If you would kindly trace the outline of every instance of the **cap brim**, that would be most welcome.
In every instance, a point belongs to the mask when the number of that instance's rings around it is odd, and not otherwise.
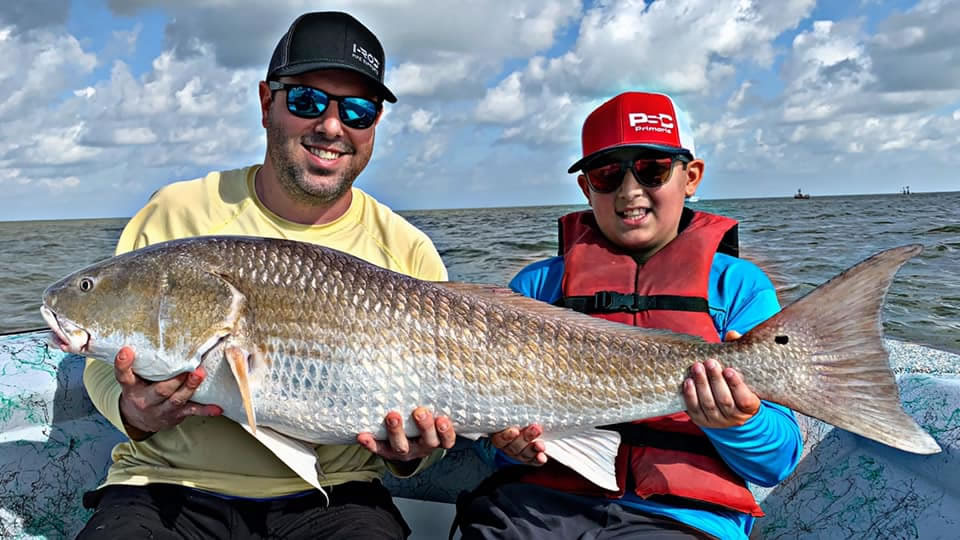
[[[623,144],[602,149],[582,158],[576,162],[568,169],[568,173],[573,173],[583,169],[584,165],[598,158],[620,151],[629,149],[646,150],[663,153],[669,155],[684,154],[692,159],[694,157],[690,151],[684,148],[657,144]]]
[[[313,71],[332,69],[340,69],[355,72],[365,77],[376,89],[379,94],[383,96],[384,100],[391,103],[396,103],[397,99],[393,93],[382,83],[368,73],[351,65],[335,62],[319,62],[314,61],[294,64],[276,70],[268,75],[268,79],[277,77],[297,75]]]

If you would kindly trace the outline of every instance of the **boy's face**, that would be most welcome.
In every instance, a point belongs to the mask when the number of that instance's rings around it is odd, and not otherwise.
[[[578,176],[578,182],[593,211],[598,225],[605,237],[616,245],[638,254],[644,259],[649,258],[677,236],[677,230],[686,198],[694,194],[702,178],[704,167],[703,160],[693,160],[684,167],[682,162],[674,160],[669,178],[663,185],[654,188],[646,187],[638,183],[633,174],[625,169],[623,181],[619,188],[610,193],[600,193],[592,190],[584,173]]]

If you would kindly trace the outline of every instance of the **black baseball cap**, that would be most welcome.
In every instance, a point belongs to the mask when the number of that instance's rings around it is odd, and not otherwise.
[[[347,13],[331,11],[305,13],[295,20],[276,46],[269,65],[266,81],[275,80],[283,76],[296,75],[312,71],[328,69],[341,69],[353,71],[366,76],[386,101],[394,103],[398,100],[383,83],[385,68],[385,55],[381,44],[374,34],[356,19]]]

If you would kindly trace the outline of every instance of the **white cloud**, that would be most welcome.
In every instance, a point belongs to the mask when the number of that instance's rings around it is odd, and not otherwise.
[[[114,130],[113,143],[117,145],[134,145],[151,144],[157,142],[157,136],[149,127],[137,127],[125,128],[121,127]]]
[[[0,65],[0,121],[6,121],[13,117],[28,114],[30,109],[37,110],[55,103],[60,100],[60,94],[71,89],[77,79],[92,71],[96,64],[96,57],[82,49],[77,39],[70,35],[44,30],[38,30],[27,33],[13,33],[8,29],[0,33],[0,58],[5,59]]]
[[[436,114],[435,114],[423,109],[416,109],[411,115],[409,125],[412,130],[421,133],[428,133],[436,123],[438,118]]]
[[[49,178],[45,178],[38,180],[38,183],[50,189],[50,191],[57,193],[67,189],[74,188],[80,184],[80,180],[75,176],[68,176],[70,177],[53,179]]]
[[[426,96],[446,92],[456,92],[467,80],[474,84],[480,84],[478,73],[470,59],[447,54],[439,56],[434,62],[426,63],[405,62],[396,67],[389,70],[386,74],[385,83],[395,94],[404,98],[419,96]]]
[[[780,178],[802,176],[828,187],[853,186],[860,171],[872,171],[871,181],[911,159],[939,166],[927,178],[946,175],[960,159],[955,149],[960,142],[960,0],[920,0],[904,7],[869,1],[840,11],[854,16],[831,20],[828,5],[814,12],[814,0],[677,0],[648,2],[639,0],[492,0],[488,1],[332,0],[321,9],[347,9],[375,31],[387,49],[387,82],[401,100],[388,106],[377,129],[376,156],[360,181],[381,199],[404,207],[543,203],[581,200],[565,168],[579,156],[581,123],[590,110],[625,89],[670,91],[691,115],[700,154],[708,158],[706,193],[762,195],[754,178],[776,171],[762,189],[774,191]],[[298,13],[319,8],[305,0],[252,1],[194,0],[107,0],[112,13],[123,14],[88,35],[86,21],[64,21],[91,8],[82,2],[48,1],[49,14],[34,14],[6,3],[0,7],[0,180],[6,197],[33,202],[42,193],[51,203],[12,205],[51,213],[108,207],[107,215],[129,215],[159,184],[262,160],[264,144],[256,88],[278,38]]]
[[[475,116],[477,121],[483,122],[509,124],[523,119],[526,114],[526,105],[519,73],[514,72],[510,75],[497,86],[487,90],[486,94],[476,107]]]
[[[574,114],[583,120],[585,103],[595,106],[601,101],[625,89],[653,89],[678,94],[707,92],[733,78],[736,72],[735,62],[748,62],[768,66],[773,58],[772,40],[781,32],[798,24],[813,8],[813,0],[790,1],[771,8],[768,2],[693,0],[647,3],[642,0],[615,0],[602,3],[587,11],[581,21],[576,41],[571,49],[551,58],[540,56],[532,58],[522,70],[514,71],[488,92],[476,110],[478,119],[504,124],[503,139],[523,139],[533,142],[569,140],[577,122],[564,114]],[[569,130],[565,136],[558,135],[560,129]]]

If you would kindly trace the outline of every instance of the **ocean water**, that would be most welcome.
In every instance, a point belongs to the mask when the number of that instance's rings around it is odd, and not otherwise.
[[[781,301],[784,306],[853,264],[885,248],[914,243],[924,244],[924,252],[901,268],[889,292],[883,313],[886,336],[952,351],[960,351],[960,192],[938,193],[822,197],[805,200],[785,198],[701,201],[689,204],[693,208],[727,215],[740,220],[741,255],[761,265],[777,286]],[[451,279],[504,285],[525,264],[556,254],[556,217],[584,206],[545,206],[539,207],[412,211],[400,213],[431,236],[448,268]],[[0,333],[45,326],[38,312],[43,288],[69,272],[111,255],[126,219],[0,222]]]

